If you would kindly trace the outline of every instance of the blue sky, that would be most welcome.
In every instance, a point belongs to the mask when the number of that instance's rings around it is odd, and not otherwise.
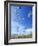
[[[32,6],[11,6],[11,34],[30,34],[32,31]]]

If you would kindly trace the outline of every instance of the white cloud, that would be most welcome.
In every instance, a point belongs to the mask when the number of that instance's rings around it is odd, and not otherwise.
[[[19,9],[19,6],[16,8]]]
[[[28,19],[30,17],[32,13],[30,11],[28,14]]]
[[[25,30],[26,32],[26,34],[31,34],[32,30],[32,28],[29,28]]]
[[[16,22],[12,22],[11,25],[12,23],[11,28],[11,34],[15,34],[13,33],[18,34],[30,34],[32,30],[33,29],[29,28],[25,29],[25,27]],[[17,29],[18,27],[18,31],[17,33]],[[25,32],[24,33],[24,31],[25,31]]]

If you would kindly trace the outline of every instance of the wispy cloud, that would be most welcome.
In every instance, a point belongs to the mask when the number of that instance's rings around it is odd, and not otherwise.
[[[25,35],[30,34],[31,34],[32,30],[32,28],[29,28],[25,29],[25,27],[16,22],[12,22],[11,25],[12,23],[11,28],[11,35],[14,34],[27,34]]]
[[[29,12],[28,14],[28,18],[31,16],[32,12]]]

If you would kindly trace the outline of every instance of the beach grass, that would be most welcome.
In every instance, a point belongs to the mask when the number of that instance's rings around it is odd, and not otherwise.
[[[17,38],[32,38],[32,34],[27,34],[29,35],[18,35]]]

